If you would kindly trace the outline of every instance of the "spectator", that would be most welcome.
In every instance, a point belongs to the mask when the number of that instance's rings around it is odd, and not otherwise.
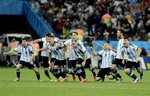
[[[149,12],[150,14],[149,0],[91,0],[63,0],[41,0],[37,3],[40,5],[43,12],[40,12],[44,18],[45,19],[49,22],[52,27],[58,34],[58,35],[62,35],[63,33],[62,27],[64,27],[64,24],[67,19],[69,19],[69,24],[76,28],[77,29],[80,27],[88,32],[88,35],[93,36],[98,33],[94,33],[96,32],[100,32],[100,35],[104,33],[106,29],[109,34],[109,39],[112,39],[111,36],[113,32],[111,32],[112,27],[116,29],[120,29],[120,28],[124,29],[124,30],[128,36],[132,37],[135,33],[141,34],[142,31],[146,35],[149,31],[150,21],[150,17]],[[104,13],[107,13],[112,18],[109,20],[105,20],[101,17],[107,14]],[[142,37],[142,40],[146,40],[146,37]],[[102,22],[103,20],[103,23],[99,23]],[[105,26],[106,23],[106,28]],[[75,28],[70,28],[73,29]]]
[[[137,32],[134,37],[133,35],[133,40],[135,41],[139,41],[140,39],[140,37]]]

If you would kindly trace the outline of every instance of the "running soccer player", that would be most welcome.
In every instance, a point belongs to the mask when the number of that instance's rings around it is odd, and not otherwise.
[[[127,61],[126,65],[124,69],[125,73],[130,77],[133,78],[133,83],[137,83],[138,79],[139,80],[137,76],[132,72],[132,67],[134,66],[137,70],[137,72],[141,75],[139,76],[143,76],[143,71],[140,66],[139,59],[139,57],[141,53],[141,49],[137,46],[133,44],[130,44],[129,39],[128,38],[124,38],[124,47],[122,49],[122,54],[123,60],[122,58],[122,63],[124,63],[124,54],[127,54]]]
[[[78,34],[76,31],[74,32],[72,32],[72,38],[67,40],[64,44],[65,45],[65,49],[66,49],[63,53],[65,53],[67,49],[67,48],[68,48],[70,56],[69,59],[69,63],[70,61],[71,66],[73,69],[74,73],[78,76],[79,80],[81,80],[80,76],[77,74],[76,64],[78,59],[77,55],[75,53],[73,49],[72,51],[73,48],[72,43],[72,39],[76,39],[77,43],[83,46],[83,42],[77,38]],[[93,66],[89,66],[89,70],[92,72],[94,79],[95,81],[96,79],[96,74],[94,70],[95,69],[91,67]]]
[[[45,75],[49,78],[50,81],[53,81],[51,77],[50,76],[48,70],[49,72],[49,62],[48,64],[49,60],[49,51],[47,50],[41,52],[42,59],[44,70]],[[34,40],[33,42],[38,43],[38,42],[42,42],[43,44],[42,48],[46,47],[48,42],[48,36],[51,35],[55,35],[51,33],[52,34],[48,33],[47,33],[44,38]],[[57,41],[57,38],[54,40]]]
[[[19,81],[20,79],[20,69],[24,67],[25,66],[26,66],[30,69],[34,69],[33,70],[35,73],[38,81],[42,81],[40,79],[40,74],[38,70],[38,69],[34,63],[34,55],[33,51],[34,51],[32,46],[28,44],[28,38],[23,38],[22,40],[22,44],[18,46],[18,47],[11,51],[4,53],[4,55],[7,55],[12,53],[17,52],[21,54],[20,58],[20,62],[16,65],[16,71],[17,79],[15,79],[15,81]]]

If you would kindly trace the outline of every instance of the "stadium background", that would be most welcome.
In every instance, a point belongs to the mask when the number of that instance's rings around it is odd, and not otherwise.
[[[5,33],[27,33],[32,35],[33,39],[35,39],[40,38],[45,36],[45,34],[50,32],[54,33],[57,37],[61,38],[62,36],[60,35],[63,35],[56,32],[58,31],[53,28],[52,27],[50,23],[45,16],[45,14],[42,9],[40,9],[36,8],[35,3],[35,1],[39,1],[37,0],[0,0],[0,22],[1,29],[0,27],[0,35],[2,35]],[[144,69],[150,69],[150,56],[149,58],[150,50],[150,41],[149,43],[147,38],[146,36],[143,40],[137,41],[132,41],[132,43],[133,43],[141,48],[144,48],[148,54],[144,55],[142,53],[142,58],[141,56],[144,65],[145,65]],[[109,41],[108,40],[107,40],[103,38],[103,40],[98,40],[96,37],[96,44],[95,42],[94,47],[97,51],[101,50],[101,47],[104,43],[105,42]],[[84,43],[89,45],[94,36],[95,35],[89,36],[87,35],[85,39]],[[111,44],[113,48],[116,48],[117,41],[115,40],[109,40],[110,44]],[[61,3],[66,1],[68,0],[57,1],[57,0],[54,2],[61,2]],[[140,3],[145,2],[145,4],[147,0],[139,1]],[[89,48],[90,47],[86,46],[87,50],[90,52]],[[94,2],[89,0],[89,4]],[[79,2],[78,0],[76,1],[71,1],[74,2]],[[112,0],[106,0],[107,2]],[[62,38],[63,40],[67,38]],[[97,66],[96,64],[95,66]],[[147,35],[148,37],[148,34]]]

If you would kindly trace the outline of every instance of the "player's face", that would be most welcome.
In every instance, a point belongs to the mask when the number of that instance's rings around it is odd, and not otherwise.
[[[76,33],[72,33],[72,37],[76,39],[78,35]]]
[[[117,38],[121,38],[121,34],[123,34],[119,31],[117,31]]]
[[[27,44],[27,41],[26,40],[22,40],[23,47],[24,46],[28,45]]]
[[[127,47],[128,47],[129,44],[129,40],[128,39],[124,39],[124,46]]]
[[[104,50],[110,49],[108,48],[110,47],[108,43],[105,43],[103,47]]]
[[[52,45],[54,41],[54,38],[53,37],[49,37],[48,40]]]
[[[77,43],[74,41],[73,40],[72,45],[73,47],[77,47]]]
[[[49,37],[48,36],[45,37],[47,42],[48,40],[49,42]]]

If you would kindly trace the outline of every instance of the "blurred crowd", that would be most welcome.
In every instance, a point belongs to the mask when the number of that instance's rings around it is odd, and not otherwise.
[[[130,37],[130,40],[141,41],[150,41],[150,29],[149,31],[150,23],[150,0],[31,0],[30,2],[33,9],[52,27],[57,34],[61,36],[61,38],[67,38],[70,34],[70,30],[77,29],[81,29],[89,36],[93,36],[98,40],[116,40],[116,33],[119,28],[123,29],[125,33],[125,37],[126,36]]]

